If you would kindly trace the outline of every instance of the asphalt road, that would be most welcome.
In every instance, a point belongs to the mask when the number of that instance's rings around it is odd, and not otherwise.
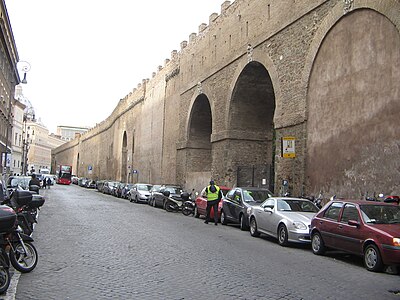
[[[39,255],[39,263],[32,273],[20,274],[14,270],[14,285],[2,299],[206,299],[400,299],[400,295],[392,292],[400,290],[400,275],[367,272],[363,266],[360,258],[335,252],[325,256],[317,256],[312,253],[309,246],[280,247],[274,239],[264,237],[254,238],[236,226],[206,225],[203,220],[172,213],[143,204],[136,204],[75,185],[67,186],[55,185],[49,190],[41,190],[40,193],[46,196],[46,202],[40,212],[39,220],[33,236]]]

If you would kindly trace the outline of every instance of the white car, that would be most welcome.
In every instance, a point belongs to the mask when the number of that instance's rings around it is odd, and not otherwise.
[[[141,183],[137,183],[132,186],[132,187],[129,192],[130,202],[136,202],[134,203],[143,202],[148,203],[150,194],[150,191],[152,187],[152,184]]]
[[[289,242],[306,243],[311,243],[310,234],[311,219],[319,210],[317,206],[312,202],[306,199],[282,197],[273,197],[266,200],[260,205],[249,208],[249,215],[250,233],[253,237],[257,237],[262,233],[277,238],[278,242],[281,246],[287,246]]]

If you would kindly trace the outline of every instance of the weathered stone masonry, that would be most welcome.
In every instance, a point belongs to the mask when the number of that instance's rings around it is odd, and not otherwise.
[[[221,13],[210,15],[209,24],[200,24],[198,33],[191,33],[188,41],[182,41],[180,51],[173,51],[170,59],[154,73],[152,79],[146,79],[120,102],[108,118],[78,139],[53,150],[53,167],[62,163],[72,164],[76,175],[102,179],[114,179],[133,182],[178,183],[188,188],[200,189],[212,178],[222,185],[265,185],[279,192],[282,180],[286,179],[293,194],[315,194],[319,192],[359,198],[367,192],[398,193],[400,166],[400,128],[397,124],[400,112],[400,33],[400,1],[345,0],[237,0],[232,3],[225,1],[221,6]],[[281,158],[281,138],[295,137],[295,158]],[[93,166],[92,174],[88,173],[88,165]]]

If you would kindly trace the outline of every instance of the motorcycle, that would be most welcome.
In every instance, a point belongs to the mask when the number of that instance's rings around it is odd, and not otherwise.
[[[195,207],[195,203],[191,196],[193,194],[194,190],[192,190],[192,193],[188,194],[190,193],[185,192],[181,194],[181,196],[184,201],[183,205],[182,206],[182,212],[185,216],[194,215]],[[196,194],[197,196],[197,193]]]
[[[37,224],[37,217],[38,211],[45,201],[44,197],[31,191],[28,191],[19,189],[15,189],[10,191],[10,196],[5,199],[2,203],[7,205],[14,209],[17,214],[17,218],[18,224],[26,235],[31,235],[33,231],[35,222]]]
[[[36,267],[38,259],[37,251],[34,245],[32,244],[34,240],[28,235],[24,233],[19,225],[18,214],[10,207],[6,205],[0,205],[0,247],[4,252],[9,253],[9,260],[14,268],[22,273],[26,273],[31,271]],[[16,190],[13,195],[16,202],[21,203],[26,201],[32,194],[27,191]],[[6,217],[1,218],[2,214]]]

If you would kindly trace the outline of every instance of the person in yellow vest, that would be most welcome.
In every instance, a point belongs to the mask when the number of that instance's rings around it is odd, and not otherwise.
[[[210,216],[211,208],[213,208],[214,212],[214,222],[216,226],[218,222],[218,204],[222,198],[222,192],[219,186],[218,187],[212,179],[209,184],[206,188],[207,203],[206,214],[206,219],[204,223],[207,224],[210,220]]]

